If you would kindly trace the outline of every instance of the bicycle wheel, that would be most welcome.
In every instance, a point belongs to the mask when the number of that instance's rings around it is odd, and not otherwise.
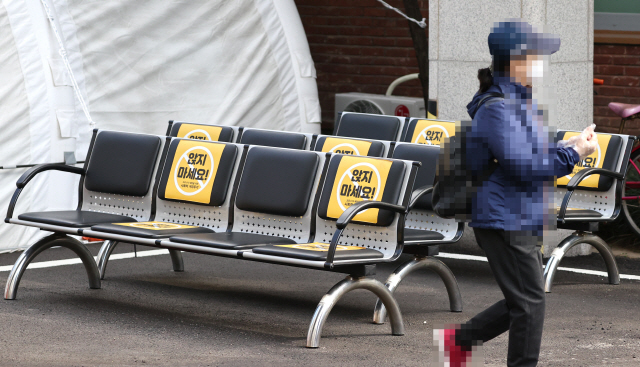
[[[623,184],[622,195],[622,204],[623,212],[627,222],[632,230],[640,237],[640,149],[633,151],[630,157],[630,161],[627,168],[626,178]]]

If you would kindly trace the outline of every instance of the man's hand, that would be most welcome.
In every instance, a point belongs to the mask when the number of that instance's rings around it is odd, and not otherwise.
[[[585,158],[591,154],[596,150],[598,143],[597,135],[594,131],[595,127],[595,124],[592,125],[584,129],[580,135],[570,138],[567,142],[567,146],[573,145],[573,147],[579,155],[581,160]]]

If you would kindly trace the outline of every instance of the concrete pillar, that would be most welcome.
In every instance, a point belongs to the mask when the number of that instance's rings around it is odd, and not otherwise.
[[[467,0],[463,2],[456,0],[429,0],[429,22],[430,98],[438,100],[438,118],[454,120],[470,119],[465,108],[478,88],[477,69],[490,66],[491,60],[487,43],[487,38],[494,23],[509,18],[522,18],[540,29],[560,35],[562,48],[551,57],[551,69],[546,84],[551,90],[545,88],[545,94],[553,96],[540,101],[550,103],[550,122],[558,128],[580,130],[593,122],[593,0]],[[569,231],[558,231],[558,233],[549,235],[545,245],[547,255]],[[587,254],[591,249],[583,244],[570,252],[577,254]]]

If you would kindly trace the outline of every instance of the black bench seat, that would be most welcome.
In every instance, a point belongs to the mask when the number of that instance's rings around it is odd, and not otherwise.
[[[424,241],[423,245],[431,245],[426,241],[437,241],[442,240],[445,238],[441,233],[433,231],[405,228],[404,231],[404,240],[407,242]],[[439,245],[439,243],[433,243],[433,245]]]
[[[171,242],[188,244],[192,245],[227,249],[242,250],[272,244],[293,244],[297,243],[293,239],[261,234],[237,232],[224,232],[222,233],[204,233],[173,236],[170,239]]]
[[[103,224],[92,226],[90,230],[106,233],[145,238],[151,238],[156,239],[163,238],[167,238],[174,235],[197,233],[211,233],[214,231],[208,228],[164,222],[136,222],[134,223],[117,223]]]
[[[154,159],[146,159],[146,164],[152,166],[149,182],[154,182],[153,189],[141,199],[133,198],[146,192],[118,190],[118,202],[105,204],[123,210],[125,218],[76,229],[82,235],[104,239],[96,265],[93,255],[81,244],[75,246],[69,245],[74,239],[61,233],[55,233],[32,246],[17,262],[18,271],[8,283],[17,284],[27,261],[44,248],[61,245],[72,248],[82,258],[93,289],[99,287],[109,257],[117,243],[128,243],[169,249],[175,271],[183,271],[181,251],[208,254],[244,260],[264,262],[347,274],[318,304],[307,334],[307,347],[317,348],[323,326],[333,306],[344,294],[357,289],[367,289],[380,298],[389,311],[392,335],[404,335],[404,328],[399,307],[390,290],[374,278],[376,263],[395,261],[402,253],[402,232],[419,163],[413,161],[353,156],[273,147],[241,146],[235,144],[168,137],[162,151],[161,163],[155,171]],[[91,203],[102,199],[104,183],[96,177],[105,177],[111,169],[103,167],[97,175],[88,175],[96,192],[85,196]],[[148,202],[152,205],[149,216],[126,218],[127,210],[136,210]],[[129,186],[125,172],[120,181],[109,185]]]
[[[81,228],[90,227],[98,224],[120,222],[136,222],[135,218],[115,214],[89,211],[79,210],[68,210],[66,211],[55,211],[35,212],[25,213],[18,215],[18,219],[32,222],[76,228]]]
[[[584,209],[576,209],[568,208],[565,215],[565,218],[569,219],[578,218],[601,218],[603,215],[599,212],[594,210]],[[559,208],[555,211],[559,213]]]
[[[309,243],[307,244],[275,245],[263,246],[254,248],[252,252],[260,254],[287,257],[313,261],[326,261],[329,247],[328,243]],[[377,259],[382,258],[383,254],[379,251],[368,248],[357,246],[347,246],[337,245],[334,260],[348,260]]]

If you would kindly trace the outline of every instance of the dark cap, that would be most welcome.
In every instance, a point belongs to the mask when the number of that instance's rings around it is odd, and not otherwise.
[[[535,28],[528,23],[518,19],[511,19],[506,21],[495,23],[491,33],[488,38],[488,44],[491,55],[499,57],[503,57],[520,56],[534,54],[545,55],[549,55],[557,52],[560,46],[560,38],[556,35],[537,32]]]

